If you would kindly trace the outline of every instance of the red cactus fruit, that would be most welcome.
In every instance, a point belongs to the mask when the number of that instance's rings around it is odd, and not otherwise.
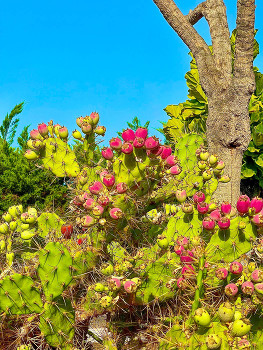
[[[251,200],[249,208],[252,209],[253,214],[256,214],[260,212],[263,208],[263,202],[262,198],[256,197]]]
[[[235,261],[231,263],[230,266],[230,272],[233,274],[237,275],[241,274],[243,270],[243,266],[240,262],[236,261]]]
[[[233,296],[235,296],[238,292],[238,287],[235,285],[237,284],[231,283],[225,286],[225,294],[230,297]]]
[[[95,200],[94,199],[90,197],[91,198],[87,198],[83,205],[84,208],[88,210],[94,209],[93,208],[96,204]]]
[[[215,273],[216,277],[220,280],[225,280],[227,278],[228,274],[228,270],[225,268],[220,268],[216,270]]]
[[[119,208],[112,208],[109,213],[110,213],[111,218],[115,220],[116,220],[120,219],[123,215],[123,213],[121,209]]]
[[[185,190],[176,190],[175,195],[178,202],[181,203],[185,202],[186,198],[187,198],[187,194]]]
[[[103,177],[103,182],[106,187],[112,187],[114,185],[115,181],[115,176],[112,174],[108,174]]]
[[[135,132],[131,129],[127,128],[129,129],[124,130],[122,133],[122,137],[125,143],[126,142],[130,142],[132,143],[134,141],[135,137]]]
[[[199,191],[197,192],[193,195],[193,199],[195,203],[200,203],[205,201],[205,194],[203,192]]]
[[[79,245],[82,245],[84,241],[82,240],[84,239],[79,238],[77,241],[78,246]]]
[[[145,148],[148,150],[152,150],[156,148],[158,148],[159,144],[159,139],[154,136],[152,137],[150,137],[145,140]]]
[[[101,180],[102,182],[104,177],[105,176],[110,173],[105,169],[101,171],[99,175]]]
[[[227,229],[229,228],[231,223],[229,218],[225,217],[223,217],[219,219],[217,223],[220,229]]]
[[[101,182],[97,181],[94,181],[96,182],[92,182],[94,183],[90,186],[89,187],[90,192],[94,194],[100,194],[102,192],[103,188],[103,184]]]
[[[246,195],[241,195],[238,200],[237,203],[236,207],[239,213],[244,214],[248,212],[250,204],[250,198]]]
[[[183,251],[182,252],[180,256],[180,261],[183,263],[190,263],[194,261],[193,254],[191,251],[187,250],[187,251],[185,250]]]
[[[122,147],[122,142],[120,138],[116,137],[114,138],[112,138],[109,142],[111,148],[115,150],[120,150]]]
[[[122,182],[120,184],[119,182],[116,186],[116,189],[117,193],[121,194],[125,193],[128,189],[128,187],[126,183]]]
[[[41,136],[44,137],[48,135],[49,131],[48,130],[48,126],[44,123],[40,123],[42,124],[38,124],[38,130]]]
[[[124,154],[129,154],[133,152],[133,145],[131,143],[127,142],[125,142],[122,146],[122,147],[121,149]]]
[[[163,146],[162,149],[161,158],[164,160],[165,159],[172,154],[172,150],[171,148],[167,146]]]
[[[182,270],[181,272],[182,276],[187,277],[193,275],[195,272],[195,270],[193,266],[189,264],[190,265],[187,265],[183,266]]]
[[[228,202],[223,202],[221,205],[221,212],[225,215],[226,215],[230,214],[232,207],[230,203]]]
[[[184,277],[180,277],[179,279],[178,277],[177,283],[177,287],[180,289],[184,289],[185,285],[185,281]]]
[[[107,147],[104,147],[101,152],[102,156],[107,160],[112,160],[114,156],[114,154],[111,148]]]
[[[184,247],[185,248],[187,248],[189,244],[189,239],[187,237],[183,236],[179,236],[176,241],[177,244]]]
[[[209,208],[209,204],[208,204],[205,202],[201,202],[197,204],[197,209],[200,214],[204,214],[208,212]]]
[[[178,163],[178,159],[177,157],[173,155],[169,155],[165,160],[165,164],[170,167],[171,167],[177,164]]]
[[[110,202],[110,201],[109,197],[105,195],[101,195],[98,199],[98,203],[104,207],[107,206]]]
[[[134,142],[133,140],[133,144],[134,148],[142,148],[144,146],[145,140],[143,138],[139,137],[135,137]]]
[[[135,132],[135,137],[137,137],[141,138],[145,140],[147,137],[148,133],[148,129],[147,128],[139,127],[141,128],[137,128],[137,130]]]
[[[203,219],[202,224],[203,228],[210,231],[214,229],[215,227],[215,221],[209,217],[207,217]]]
[[[221,218],[221,214],[219,209],[217,209],[213,210],[210,214],[210,218],[216,221],[217,221]]]
[[[259,270],[260,269],[255,269],[251,274],[251,280],[256,283],[262,282],[263,280],[263,271]]]
[[[175,245],[174,248],[175,253],[179,256],[181,255],[184,250],[184,247],[180,245]]]
[[[162,152],[162,146],[158,145],[160,146],[155,147],[157,148],[152,149],[148,149],[147,152],[146,151],[148,157],[153,158],[159,156]]]
[[[254,291],[254,286],[252,282],[248,281],[247,281],[243,283],[241,287],[242,291],[245,295],[252,295]]]
[[[263,283],[258,283],[254,285],[255,289],[256,292],[258,293],[256,294],[262,298],[263,294]]]
[[[70,224],[65,224],[61,226],[61,232],[64,237],[64,238],[69,239],[70,239],[73,232],[73,226]]]
[[[173,166],[170,168],[170,174],[172,175],[176,175],[180,174],[182,170],[181,171],[181,167],[177,164]]]

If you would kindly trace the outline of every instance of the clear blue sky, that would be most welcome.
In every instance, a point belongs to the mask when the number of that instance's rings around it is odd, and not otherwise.
[[[102,122],[107,128],[107,139],[114,136],[116,132],[126,126],[126,122],[137,116],[143,121],[151,120],[151,128],[160,127],[159,121],[166,121],[167,117],[163,109],[166,105],[179,103],[186,99],[187,91],[184,76],[189,67],[188,49],[165,21],[152,0],[102,0],[98,1],[84,0],[50,0],[42,1],[22,0],[2,1],[0,15],[0,40],[1,44],[0,57],[1,76],[0,83],[0,119],[17,103],[25,101],[24,111],[21,115],[20,131],[24,125],[29,124],[34,128],[42,121],[46,122],[51,119],[73,130],[76,116],[88,114],[95,110],[100,113]],[[257,0],[256,26],[259,30],[257,38],[263,51],[263,1]],[[235,28],[236,0],[224,0],[227,6],[230,31]],[[177,4],[184,14],[197,5],[199,1],[191,0],[176,0]],[[207,24],[202,20],[196,27],[209,43],[209,36]],[[263,54],[257,58],[255,63],[263,72]]]

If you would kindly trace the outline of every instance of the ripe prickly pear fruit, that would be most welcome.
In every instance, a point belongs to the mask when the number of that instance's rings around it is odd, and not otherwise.
[[[230,203],[228,202],[223,202],[221,205],[221,210],[222,214],[226,215],[230,214],[232,207]]]
[[[243,270],[243,266],[240,262],[236,261],[235,261],[231,263],[230,266],[230,271],[232,274],[239,275],[241,274]]]
[[[185,277],[192,276],[195,272],[195,270],[193,266],[189,264],[190,265],[187,265],[183,266],[181,273],[183,277]]]
[[[103,184],[101,182],[97,181],[95,181],[90,187],[89,185],[89,189],[92,194],[100,194],[102,192],[103,188]]]
[[[200,159],[203,161],[207,161],[209,157],[209,153],[208,152],[203,150],[203,152],[202,150],[199,154]]]
[[[127,293],[131,294],[129,293],[134,293],[137,289],[138,285],[135,281],[131,280],[126,280],[124,283],[124,289]]]
[[[152,158],[156,158],[158,156],[162,153],[162,146],[160,145],[159,144],[156,148],[149,150],[146,151],[148,157]]]
[[[98,203],[102,206],[104,207],[108,205],[110,202],[110,201],[109,197],[105,195],[101,195],[98,199]]]
[[[135,137],[135,140],[133,142],[133,146],[136,148],[142,148],[144,145],[145,141],[144,139],[139,137]]]
[[[203,172],[202,175],[203,179],[206,181],[210,180],[212,178],[213,172],[212,170],[207,170]]]
[[[102,156],[107,160],[112,160],[114,158],[114,154],[111,148],[107,147],[104,147],[101,152]]]
[[[173,166],[169,169],[170,174],[172,175],[176,175],[180,174],[182,170],[181,171],[181,167],[177,164]]]
[[[85,202],[83,203],[83,207],[88,210],[89,210],[93,209],[96,204],[95,200],[92,198],[87,198]]]
[[[235,285],[237,284],[231,283],[225,286],[225,294],[230,297],[233,296],[235,296],[238,292],[238,287]]]
[[[187,214],[189,214],[193,213],[193,205],[189,203],[183,203],[182,206],[182,211]]]
[[[256,197],[252,199],[249,206],[249,210],[251,210],[252,214],[256,214],[260,212],[263,208],[263,202],[262,198]]]
[[[185,250],[183,246],[177,245],[175,245],[174,248],[175,253],[179,256],[181,256],[182,252]]]
[[[171,148],[167,146],[163,146],[162,148],[161,159],[165,160],[163,159],[165,159],[172,154],[172,150]]]
[[[110,188],[111,187],[113,186],[115,182],[115,178],[113,174],[108,174],[103,177],[103,182],[105,186]]]
[[[120,219],[123,215],[123,213],[121,209],[119,208],[112,208],[109,213],[112,219],[116,220]]]
[[[259,214],[253,216],[252,220],[251,220],[256,226],[261,227],[263,226],[263,216],[260,212]]]
[[[131,154],[133,151],[133,145],[131,143],[127,142],[126,142],[122,145],[122,148],[121,149],[124,154]]]
[[[125,193],[128,189],[128,185],[127,187],[126,183],[122,182],[120,184],[119,182],[116,186],[116,189],[117,193],[121,194]]]
[[[164,235],[158,235],[157,240],[157,245],[162,249],[167,249],[169,245],[169,242],[166,236]]]
[[[94,290],[97,292],[103,292],[105,290],[105,286],[101,283],[96,283],[94,287]]]
[[[211,218],[216,221],[217,221],[221,218],[221,214],[219,209],[217,209],[213,210],[210,214],[210,218]]]
[[[254,291],[254,286],[252,282],[248,281],[247,281],[243,283],[241,287],[242,292],[246,295],[252,295]]]
[[[231,330],[233,335],[239,337],[241,337],[245,335],[250,332],[251,326],[251,325],[248,319],[238,319],[240,320],[235,320],[232,325],[232,329]]]
[[[8,223],[12,221],[12,217],[10,213],[7,212],[3,214],[2,217],[4,221],[8,222]]]
[[[36,129],[34,129],[30,131],[30,135],[31,139],[36,140],[40,139],[41,141],[42,137],[38,130]]]
[[[104,126],[97,126],[94,131],[97,135],[104,136],[106,132],[106,127]]]
[[[176,156],[172,155],[168,156],[165,160],[165,164],[170,167],[171,167],[177,164],[178,162],[178,158]]]
[[[59,128],[58,130],[58,134],[61,139],[67,139],[68,137],[68,130],[67,128],[63,126],[64,127]]]
[[[61,234],[65,237],[63,238],[70,239],[73,232],[73,226],[70,224],[63,224],[61,227]]]
[[[38,124],[38,131],[42,137],[44,137],[48,135],[49,131],[48,130],[48,126],[44,123],[40,123],[42,124]]]
[[[101,269],[101,273],[106,276],[109,276],[113,274],[114,270],[114,269],[113,265],[109,264],[103,264]]]
[[[187,198],[187,194],[185,190],[176,190],[175,195],[178,202],[181,203],[185,202],[186,198]]]
[[[11,221],[9,224],[10,229],[13,233],[15,231],[18,225],[17,226],[17,221]]]
[[[262,271],[258,269],[257,269],[252,272],[250,277],[253,282],[258,283],[263,281],[263,271]]]
[[[216,164],[217,164],[218,160],[218,156],[216,155],[212,155],[214,154],[210,155],[209,159],[208,160],[211,166],[212,164],[212,166]]]
[[[218,315],[221,321],[224,322],[230,322],[233,320],[235,312],[235,306],[230,303],[227,301],[223,303],[222,303],[219,308],[218,311]]]
[[[189,239],[187,237],[183,236],[179,236],[176,241],[177,244],[184,247],[186,249],[188,247],[189,243]]]
[[[244,214],[248,212],[250,204],[250,198],[246,195],[241,195],[238,200],[237,203],[236,207],[239,213]]]
[[[35,160],[39,158],[39,155],[35,152],[32,150],[26,150],[24,154],[25,157],[29,160]]]
[[[194,261],[193,255],[194,256],[192,252],[188,250],[186,251],[187,250],[183,250],[180,256],[180,261],[183,263],[190,263]]]
[[[159,147],[159,139],[154,136],[152,137],[150,137],[145,140],[145,148],[148,150],[153,150]]]
[[[90,119],[93,126],[94,124],[94,126],[98,124],[99,120],[99,114],[96,112],[92,112],[89,117],[90,117]]]
[[[228,274],[228,270],[225,268],[220,268],[215,271],[216,277],[220,280],[225,280],[227,278]]]
[[[181,289],[185,289],[183,288],[187,285],[186,284],[185,282],[186,282],[184,277],[180,277],[180,279],[179,277],[176,283],[178,288]]]
[[[148,133],[148,129],[143,127],[139,127],[141,128],[137,128],[135,132],[135,137],[143,138],[145,140],[147,137]]]
[[[75,139],[80,140],[82,139],[82,135],[80,131],[78,130],[74,130],[72,133],[72,135]]]
[[[194,316],[194,320],[197,324],[201,326],[208,327],[210,325],[211,319],[211,318],[208,312],[203,308],[199,308],[195,311]]]
[[[199,203],[204,202],[205,198],[205,194],[203,192],[199,191],[197,192],[193,195],[193,199],[195,203]]]
[[[109,289],[113,291],[117,291],[120,290],[121,286],[121,279],[118,277],[114,277],[114,276],[109,280],[108,284],[109,282]]]
[[[122,147],[122,142],[120,138],[116,137],[114,138],[112,138],[109,142],[111,148],[115,150],[120,150]]]
[[[198,212],[201,214],[205,214],[207,213],[209,209],[209,205],[205,202],[198,202],[197,207]]]
[[[83,217],[81,221],[83,227],[89,227],[95,224],[95,219],[92,217],[88,215],[84,217]]]
[[[122,137],[125,142],[130,142],[132,143],[134,141],[135,137],[135,132],[131,129],[128,128],[122,132]]]
[[[203,228],[207,230],[212,231],[215,227],[215,221],[209,217],[207,217],[203,219],[202,224]]]
[[[100,299],[100,304],[103,308],[107,308],[111,306],[112,304],[112,297],[108,296],[105,296]]]
[[[263,294],[263,283],[258,283],[254,286],[256,293],[257,291],[258,296],[261,296],[262,298]]]
[[[8,233],[9,229],[8,225],[5,223],[4,223],[0,225],[0,232],[1,234],[5,234]]]
[[[219,349],[219,347],[220,347],[222,343],[222,339],[216,334],[208,334],[210,335],[206,336],[206,340],[205,338],[207,349],[211,350],[215,349]]]
[[[221,217],[218,221],[217,223],[220,229],[225,230],[223,229],[227,229],[229,228],[231,223],[229,218],[225,217]]]

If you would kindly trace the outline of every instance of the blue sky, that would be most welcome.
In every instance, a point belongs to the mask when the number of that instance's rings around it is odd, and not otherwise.
[[[33,129],[42,121],[46,122],[51,119],[73,130],[76,116],[89,114],[95,110],[101,114],[101,123],[107,127],[107,140],[114,136],[116,132],[126,126],[126,122],[137,116],[144,122],[151,119],[152,134],[155,128],[160,127],[159,121],[166,121],[167,117],[163,109],[169,104],[176,104],[187,99],[187,88],[183,77],[189,68],[190,58],[187,54],[189,50],[165,21],[152,0],[101,0],[97,2],[89,0],[55,0],[49,1],[13,0],[1,3],[0,22],[0,40],[1,44],[0,57],[1,76],[0,83],[0,119],[4,117],[17,102],[25,101],[25,107],[21,117],[19,132],[24,125],[31,124]],[[263,49],[263,2],[256,0],[256,26],[259,30],[257,39]],[[235,28],[236,1],[226,0],[230,30]],[[177,4],[185,15],[197,5],[198,1],[176,0]],[[196,27],[209,44],[210,40],[207,24],[202,19]],[[255,63],[263,72],[263,55],[259,55]]]

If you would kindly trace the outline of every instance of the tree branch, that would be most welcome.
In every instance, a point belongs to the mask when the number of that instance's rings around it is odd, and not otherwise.
[[[235,81],[237,85],[240,85],[240,82],[244,84],[248,90],[248,93],[253,93],[255,88],[255,79],[253,69],[253,61],[254,39],[255,10],[255,0],[238,0],[237,5],[237,14],[236,27],[237,31],[236,38],[235,50],[234,73]]]
[[[166,20],[192,52],[194,57],[195,57],[200,75],[201,84],[204,91],[211,90],[216,80],[215,73],[215,69],[213,57],[208,46],[202,37],[201,37],[190,23],[186,16],[184,16],[177,6],[173,0],[153,0],[163,15]]]
[[[197,6],[194,10],[190,10],[188,15],[186,17],[190,24],[192,25],[196,24],[199,20],[205,16],[205,8],[206,0],[198,5]]]

